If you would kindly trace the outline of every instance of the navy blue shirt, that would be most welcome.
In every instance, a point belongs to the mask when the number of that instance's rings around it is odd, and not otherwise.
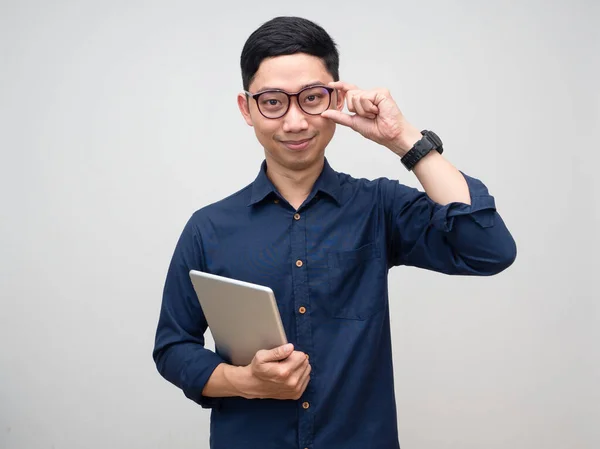
[[[210,443],[212,449],[250,448],[304,449],[399,448],[398,440],[388,301],[388,270],[393,266],[410,265],[449,274],[492,275],[508,267],[516,257],[516,244],[495,208],[494,200],[480,181],[465,175],[471,194],[471,205],[453,203],[443,206],[435,203],[423,192],[386,178],[373,180],[359,179],[334,171],[327,162],[307,199],[297,211],[281,196],[266,175],[266,161],[254,182],[235,194],[195,212],[186,225],[177,244],[166,279],[153,356],[160,373],[200,406],[211,408]],[[300,400],[209,398],[202,395],[203,388],[217,365],[225,361],[218,354],[204,347],[207,325],[189,277],[191,268],[267,286],[274,291],[288,340],[310,356],[312,371],[309,385]]]

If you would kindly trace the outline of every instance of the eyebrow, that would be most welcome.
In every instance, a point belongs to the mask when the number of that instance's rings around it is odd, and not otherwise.
[[[318,81],[313,81],[308,83],[301,86],[299,90],[309,87],[320,85],[327,85],[327,83],[317,80]],[[277,87],[263,86],[262,88],[257,90],[256,92],[258,93],[269,90],[279,90],[284,91],[286,90],[279,87]]]

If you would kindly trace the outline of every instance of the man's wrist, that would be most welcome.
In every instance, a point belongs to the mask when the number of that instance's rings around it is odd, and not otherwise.
[[[253,381],[252,383],[253,378],[249,369],[249,367],[243,366],[236,366],[224,364],[223,371],[223,375],[227,382],[230,386],[234,395],[249,399],[254,397],[252,393],[253,389],[252,387]]]
[[[405,132],[389,146],[390,150],[392,151],[400,157],[402,157],[423,137],[421,133],[418,129],[414,128]]]

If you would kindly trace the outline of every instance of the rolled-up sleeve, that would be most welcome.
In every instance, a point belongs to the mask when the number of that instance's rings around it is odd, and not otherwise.
[[[206,348],[204,335],[208,326],[189,276],[189,271],[193,269],[203,271],[204,265],[200,236],[192,217],[185,227],[178,241],[168,270],[163,292],[161,309],[157,327],[153,355],[159,373],[167,380],[181,389],[187,397],[206,408],[216,407],[219,402],[218,398],[211,398],[201,395],[204,387],[216,367],[225,361],[214,352]]]
[[[496,274],[504,270],[514,262],[517,253],[515,241],[496,209],[495,201],[482,182],[463,173],[470,192],[471,205],[455,202],[443,206],[434,202],[423,192],[396,182],[389,181],[384,189],[385,195],[384,199],[388,242],[388,262],[390,266],[405,265],[418,267],[448,274],[475,275],[483,276]]]

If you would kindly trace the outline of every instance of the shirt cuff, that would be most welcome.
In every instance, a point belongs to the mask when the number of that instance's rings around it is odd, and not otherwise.
[[[444,206],[437,205],[432,217],[432,223],[433,227],[443,232],[450,232],[453,228],[455,217],[465,216],[469,216],[478,224],[483,228],[494,226],[494,218],[496,210],[494,198],[490,195],[486,186],[479,180],[468,176],[461,172],[467,183],[469,189],[471,204],[456,202],[450,203]]]
[[[204,396],[202,393],[206,384],[218,365],[222,363],[226,363],[220,356],[213,352],[207,350],[203,352],[202,368],[193,379],[187,379],[187,383],[184,379],[184,386],[182,389],[186,397],[201,405],[202,408],[219,408],[220,403],[222,398]],[[187,363],[198,363],[198,360],[191,360]],[[185,367],[184,372],[190,372],[189,368]]]

